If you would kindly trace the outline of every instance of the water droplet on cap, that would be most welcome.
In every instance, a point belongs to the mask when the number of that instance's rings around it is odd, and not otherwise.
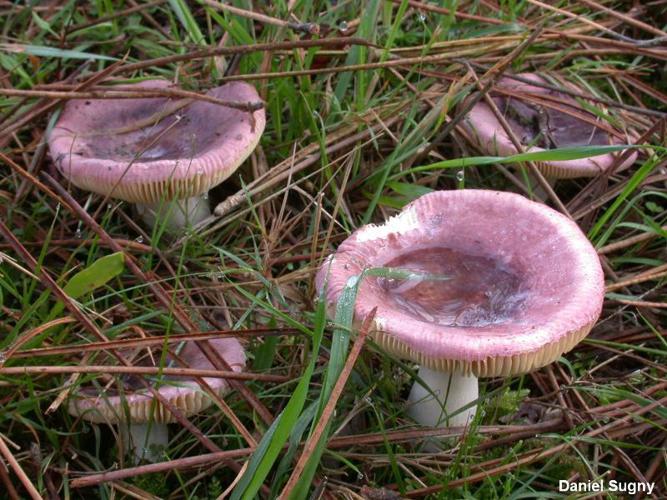
[[[341,21],[339,24],[339,31],[343,32],[343,33],[347,31],[349,28],[348,23],[345,21]]]

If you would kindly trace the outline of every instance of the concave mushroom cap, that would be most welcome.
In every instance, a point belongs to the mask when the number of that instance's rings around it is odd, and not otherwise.
[[[136,203],[157,203],[162,200],[181,199],[202,194],[223,181],[236,170],[255,148],[265,127],[264,108],[251,112],[194,99],[184,107],[178,107],[179,99],[161,98],[71,100],[67,102],[58,121],[49,136],[50,153],[59,171],[76,186],[86,190]],[[207,95],[222,100],[256,104],[260,99],[254,87],[244,82],[232,82],[208,91]],[[147,80],[124,88],[163,89],[173,87],[167,80]]]
[[[523,146],[537,140],[538,144],[523,149],[527,152],[537,152],[546,150],[539,145],[545,134],[540,128],[549,128],[553,137],[560,139],[559,147],[624,144],[634,142],[632,137],[622,140],[605,131],[610,125],[582,108],[576,100],[568,95],[508,78],[502,78],[497,84],[497,88],[529,95],[528,98],[512,97],[499,93],[493,93],[491,97]],[[518,152],[511,140],[491,109],[484,101],[479,101],[470,111],[462,123],[472,139],[486,155],[509,156]],[[574,160],[536,162],[539,169],[548,177],[560,178],[592,177],[607,171],[621,152]],[[538,83],[549,83],[537,74],[523,73],[516,76]],[[638,153],[633,152],[615,171],[621,171],[634,163]],[[545,118],[541,118],[535,105],[541,105],[540,101],[568,111],[568,113],[546,106],[542,107]],[[561,85],[579,93],[583,93],[582,89],[568,82]],[[598,126],[567,113],[581,116],[599,124]],[[507,111],[510,107],[514,109],[514,113]],[[523,116],[523,120],[517,119],[519,115]]]
[[[484,190],[459,190],[431,192],[408,205],[383,225],[367,225],[354,232],[322,266],[316,278],[317,289],[324,294],[329,311],[333,311],[344,287],[368,268],[389,267],[412,271],[413,278],[365,277],[360,283],[355,304],[355,321],[361,321],[377,306],[375,325],[370,335],[390,353],[436,370],[483,376],[497,376],[527,372],[550,363],[572,348],[586,336],[600,315],[604,293],[603,275],[597,253],[575,223],[551,209],[516,194]]]
[[[84,388],[68,400],[68,412],[92,422],[114,424],[128,420],[132,423],[144,423],[150,421],[158,423],[170,423],[175,421],[173,414],[158,401],[154,401],[153,395],[144,388],[140,390],[127,389],[123,395],[99,393],[94,388]],[[170,377],[164,376],[161,385],[158,389],[162,396],[186,416],[198,413],[211,406],[212,400],[195,380],[188,377]],[[236,338],[208,339],[209,343],[234,372],[240,372],[244,369],[246,359],[244,350],[240,342]],[[178,355],[191,369],[212,370],[216,369],[193,342],[187,342]],[[217,395],[222,396],[228,392],[230,386],[226,379],[205,377],[203,379]]]

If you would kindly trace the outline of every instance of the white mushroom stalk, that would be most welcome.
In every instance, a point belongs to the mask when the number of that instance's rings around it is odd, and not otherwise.
[[[176,233],[181,232],[186,229],[195,226],[203,221],[211,215],[210,205],[207,194],[180,200],[167,201],[159,203],[136,204],[136,208],[144,223],[149,227],[153,228],[157,225],[163,224],[168,233]]]
[[[408,399],[408,414],[417,422],[423,425],[433,427],[468,426],[476,414],[476,401],[478,397],[478,378],[473,375],[467,376],[456,373],[441,372],[421,366],[418,375],[425,385],[416,380],[412,387]]]
[[[167,449],[169,441],[167,423],[149,422],[147,423],[135,423],[121,424],[119,429],[123,445],[122,454],[127,455],[132,454],[136,463],[138,463],[143,460],[153,463],[160,461],[164,458],[164,450]]]

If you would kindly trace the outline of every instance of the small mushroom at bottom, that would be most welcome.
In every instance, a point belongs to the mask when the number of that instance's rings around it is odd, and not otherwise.
[[[132,450],[136,461],[143,459],[152,462],[158,461],[162,455],[162,450],[168,446],[168,424],[176,421],[172,413],[141,386],[136,391],[133,387],[124,388],[125,394],[111,394],[99,393],[91,388],[82,389],[70,398],[67,409],[69,413],[94,423],[106,423],[110,425],[118,425],[124,454]],[[211,397],[203,391],[197,382],[188,377],[165,376],[157,389],[164,398],[187,417],[205,410],[213,403]],[[208,339],[209,344],[234,372],[241,372],[245,366],[246,356],[242,345],[236,338]],[[211,370],[216,369],[193,342],[187,342],[177,356],[191,369]],[[203,379],[217,395],[224,396],[229,390],[229,385],[226,379],[208,377]]]
[[[552,209],[513,193],[469,189],[432,192],[407,205],[402,212],[382,225],[365,225],[343,242],[335,253],[321,268],[316,279],[317,288],[323,295],[329,311],[333,310],[345,288],[366,270],[373,268],[401,269],[405,274],[400,278],[367,276],[359,282],[354,310],[355,320],[360,321],[377,307],[374,329],[370,333],[374,340],[391,354],[420,364],[419,383],[415,383],[409,397],[409,413],[417,422],[431,426],[466,425],[474,415],[478,398],[478,377],[508,376],[527,372],[549,364],[571,349],[586,336],[600,315],[604,293],[603,273],[596,251],[575,223]]]

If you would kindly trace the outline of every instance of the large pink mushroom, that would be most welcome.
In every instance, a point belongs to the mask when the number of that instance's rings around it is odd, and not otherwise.
[[[140,385],[127,381],[122,391],[116,391],[110,388],[101,393],[93,387],[82,388],[69,399],[68,412],[73,415],[95,423],[105,423],[119,426],[125,450],[133,449],[135,458],[156,461],[168,443],[168,433],[167,424],[175,421],[173,414]],[[161,381],[158,391],[168,402],[187,416],[201,412],[213,404],[211,397],[191,378],[164,376]],[[246,360],[245,351],[237,338],[208,339],[211,346],[233,371],[239,372],[244,369]],[[187,342],[177,355],[189,368],[204,370],[216,370],[200,349],[193,342]],[[230,386],[225,379],[208,377],[203,379],[216,395],[222,396],[228,392]]]
[[[209,215],[208,191],[231,175],[251,153],[258,143],[265,126],[265,113],[263,108],[251,111],[204,101],[149,97],[151,98],[70,100],[65,106],[49,137],[50,153],[59,171],[77,187],[137,204],[140,214],[151,225],[159,214],[168,216],[167,227],[175,230],[198,223]],[[247,104],[250,110],[262,103],[254,87],[244,82],[232,82],[208,91],[207,95],[219,100]],[[149,80],[125,86],[126,90],[155,90],[174,88],[167,80]]]
[[[365,270],[372,268],[392,268],[406,271],[397,278],[367,276],[360,282],[355,307],[355,319],[361,321],[376,307],[375,324],[371,334],[376,342],[389,352],[420,364],[419,377],[425,384],[415,383],[410,394],[410,415],[424,425],[465,425],[474,414],[478,390],[477,377],[506,376],[528,372],[552,362],[571,349],[588,334],[600,314],[604,293],[603,273],[596,251],[574,222],[546,206],[511,193],[482,190],[434,191],[407,205],[401,213],[381,225],[364,226],[352,234],[324,264],[318,274],[316,283],[330,310],[334,308],[344,288]]]
[[[491,97],[501,113],[527,152],[536,152],[556,148],[595,145],[629,144],[634,139],[621,131],[614,130],[610,124],[586,110],[572,97],[566,94],[506,77],[499,81]],[[487,103],[480,101],[470,111],[462,123],[472,141],[487,155],[508,156],[519,152]],[[614,163],[619,153],[609,154],[574,160],[537,162],[537,166],[546,177],[553,179],[583,177],[592,177],[608,171]],[[532,73],[521,73],[517,77],[540,84],[549,83],[543,77]],[[617,172],[633,164],[637,156],[636,152],[631,154],[616,168]],[[564,87],[583,95],[583,90],[571,83],[562,83]]]

